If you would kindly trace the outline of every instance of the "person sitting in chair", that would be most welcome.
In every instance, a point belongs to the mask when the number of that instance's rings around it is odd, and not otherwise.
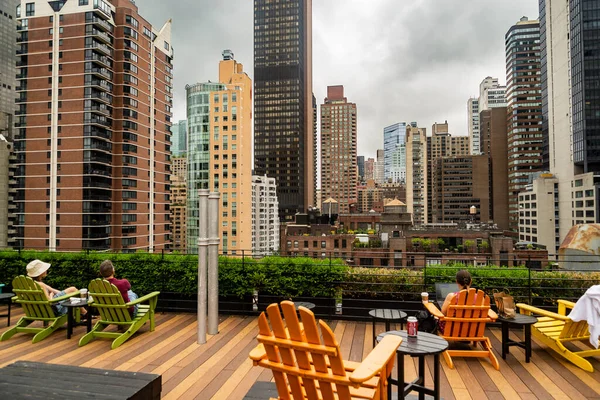
[[[470,273],[466,270],[459,270],[456,274],[456,282],[458,286],[459,291],[451,293],[447,295],[441,309],[442,313],[445,315],[447,314],[448,308],[453,302],[456,303],[458,294],[461,290],[467,290],[471,287],[472,279]]]
[[[115,268],[110,260],[106,260],[101,263],[100,268],[100,275],[111,284],[115,285],[121,294],[125,303],[136,300],[139,296],[131,290],[131,285],[127,279],[116,279],[114,275],[115,275]],[[138,306],[136,305],[129,309],[131,315],[134,317],[137,315]]]
[[[54,298],[63,296],[77,291],[76,287],[69,287],[61,291],[53,288],[41,281],[48,275],[48,269],[52,265],[37,259],[30,262],[26,267],[27,275],[37,282],[44,292],[48,300],[52,300]],[[68,309],[59,303],[57,303],[52,305],[56,313],[60,315],[64,315],[67,313]],[[82,315],[85,315],[86,311],[84,308],[81,308]]]

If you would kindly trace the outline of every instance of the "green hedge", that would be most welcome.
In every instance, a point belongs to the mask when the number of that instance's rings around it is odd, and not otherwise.
[[[429,266],[425,269],[348,267],[342,259],[316,259],[300,257],[282,257],[274,256],[258,259],[220,256],[219,261],[219,283],[220,295],[242,298],[252,294],[255,289],[265,294],[283,297],[314,297],[379,298],[413,300],[425,289],[432,292],[435,282],[453,282],[458,269],[467,269],[471,272],[475,286],[489,293],[494,289],[506,288],[519,302],[528,300],[531,283],[532,300],[537,304],[552,304],[557,298],[576,299],[589,287],[600,282],[600,272],[530,271],[524,268],[490,267],[476,267],[459,264],[448,266]],[[69,286],[86,287],[90,280],[98,277],[98,267],[103,260],[110,259],[115,264],[117,278],[128,278],[137,294],[145,294],[155,290],[192,295],[197,292],[197,277],[198,257],[193,255],[136,253],[130,254],[95,253],[91,252],[68,253],[0,250],[0,283],[10,284],[15,276],[26,273],[26,266],[31,260],[38,258],[52,264],[46,282],[56,288],[62,289]]]

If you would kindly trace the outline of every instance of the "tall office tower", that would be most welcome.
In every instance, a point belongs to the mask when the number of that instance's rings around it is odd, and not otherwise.
[[[314,205],[315,194],[313,101],[312,80],[312,0],[291,0],[283,2],[274,2],[270,0],[254,0],[254,67],[255,93],[254,114],[255,118],[254,135],[254,144],[255,174],[261,176],[267,175],[276,179],[280,219],[290,221],[297,212],[306,212],[309,206]]]
[[[500,228],[504,230],[509,230],[509,198],[508,167],[509,163],[508,156],[507,123],[507,112],[505,107],[483,110],[480,115],[481,147],[481,152],[489,157],[491,209],[489,219],[495,223]],[[488,222],[483,219],[482,222]]]
[[[479,108],[478,112],[489,109],[499,107],[506,107],[506,86],[499,85],[498,78],[494,78],[487,76],[480,84],[480,93],[478,101]]]
[[[198,189],[207,189],[220,192],[219,222],[221,241],[219,248],[222,253],[241,254],[241,250],[250,250],[252,241],[251,213],[252,169],[251,161],[252,157],[252,81],[244,71],[243,66],[235,61],[233,53],[226,49],[219,64],[219,83],[202,83],[186,86],[187,95],[188,161],[187,242],[191,245],[196,243],[199,236],[199,205]]]
[[[469,145],[470,139],[468,136],[452,136],[448,131],[448,123],[440,124],[434,123],[432,126],[432,136],[427,136],[427,171],[428,175],[426,185],[427,183],[427,223],[438,222],[433,219],[433,205],[432,198],[434,189],[433,184],[433,161],[438,158],[443,157],[470,155]]]
[[[317,179],[318,165],[317,167],[318,159],[318,154],[317,156],[318,148],[318,122],[318,115],[317,117],[318,110],[316,98],[313,92],[312,97],[313,125],[313,200],[309,205],[315,207],[320,200],[320,197],[317,196]]]
[[[357,173],[359,182],[363,182],[364,181],[365,173],[365,157],[363,156],[357,156]]]
[[[412,214],[413,222],[416,225],[424,224],[427,210],[427,196],[426,192],[427,186],[427,141],[426,128],[419,128],[415,126],[408,126],[406,132],[406,152],[407,156],[406,171],[406,197],[407,211]]]
[[[533,174],[542,170],[542,153],[543,141],[541,129],[542,120],[540,40],[540,33],[539,20],[530,21],[524,16],[520,21],[509,29],[505,36],[506,50],[507,92],[508,136],[509,222],[509,228],[514,231],[518,230],[519,217],[518,202],[518,194],[529,184]]]
[[[171,202],[170,211],[171,215],[172,245],[171,247],[173,251],[178,251],[183,253],[187,253],[187,244],[186,237],[187,225],[186,221],[187,215],[187,156],[181,157],[173,157],[171,160],[171,165],[170,198]]]
[[[461,156],[452,156],[436,158],[432,165],[432,185],[434,189],[432,198],[433,206],[433,221],[438,223],[455,222],[487,222],[490,218],[490,204],[489,156],[485,155],[465,155]],[[472,206],[476,207],[477,212],[474,216],[469,213]]]
[[[187,150],[187,120],[181,120],[175,124],[171,127],[172,137],[172,144],[171,149],[173,157],[178,157],[185,154]]]
[[[405,162],[406,158],[405,147],[404,148],[406,133],[406,123],[402,122],[403,123],[397,123],[384,128],[383,134],[384,138],[384,178],[386,182],[391,181],[395,183],[400,182],[401,177],[405,180],[406,172],[406,167]],[[402,165],[402,160],[405,163]]]
[[[375,159],[371,158],[369,158],[365,161],[365,165],[364,182],[365,182],[369,180],[374,180],[375,174],[374,175],[375,167]]]
[[[479,102],[478,98],[470,98],[467,103],[468,119],[468,133],[470,140],[471,154],[476,155],[481,153],[480,142],[480,131],[479,108]]]
[[[356,162],[357,152],[357,109],[355,103],[349,103],[344,95],[344,86],[327,86],[327,96],[321,106],[321,201],[332,198],[339,202],[339,213],[349,213],[350,205],[357,202],[357,166]]]
[[[0,249],[12,244],[12,237],[15,233],[14,228],[15,219],[14,208],[15,187],[13,162],[17,160],[12,147],[16,91],[16,62],[15,58],[16,46],[15,38],[17,34],[16,27],[16,13],[17,0],[0,0]]]
[[[280,235],[278,210],[278,203],[276,191],[275,179],[264,176],[252,176],[252,255],[257,256],[265,256],[273,254],[279,250],[279,235]]]
[[[384,173],[385,169],[384,168],[384,150],[382,149],[378,149],[376,155],[376,160],[374,163],[374,169],[373,173],[374,175],[374,179],[377,184],[382,184],[385,182]]]
[[[168,248],[170,240],[169,188],[173,50],[170,45],[171,21],[157,31],[139,14],[137,6],[129,0],[24,1],[17,7],[18,35],[17,63],[18,93],[15,137],[17,191],[17,246],[28,248],[70,250],[83,249],[132,251],[145,248],[151,252]]]

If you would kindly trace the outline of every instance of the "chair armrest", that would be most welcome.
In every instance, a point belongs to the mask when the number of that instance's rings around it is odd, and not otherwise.
[[[66,300],[72,297],[78,296],[80,295],[80,291],[78,290],[72,293],[66,294],[62,296],[54,298],[48,301],[51,303],[54,303]]]
[[[373,349],[356,369],[352,373],[349,378],[351,382],[360,384],[370,379],[379,373],[382,369],[395,354],[402,341],[401,336],[391,335],[386,335],[380,343]]]
[[[251,351],[249,355],[249,358],[253,360],[255,363],[267,357],[266,352],[264,345],[260,343],[253,349]]]
[[[161,293],[158,291],[156,291],[141,297],[133,301],[131,301],[127,303],[126,304],[127,307],[130,307],[137,304],[141,303],[158,296]]]
[[[517,303],[516,306],[518,307],[521,314],[530,315],[535,314],[555,319],[566,321],[570,319],[567,316],[552,312],[522,303]]]
[[[567,300],[558,300],[558,314],[565,315],[567,315],[567,309],[571,309],[575,307],[575,303]]]
[[[423,302],[423,305],[425,309],[429,312],[435,317],[440,318],[440,319],[445,317],[443,313],[436,307],[434,303],[427,302]]]
[[[494,321],[498,318],[498,314],[495,312],[490,308],[488,311],[488,317],[493,321]]]

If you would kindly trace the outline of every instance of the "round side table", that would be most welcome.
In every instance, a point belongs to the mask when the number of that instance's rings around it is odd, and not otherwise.
[[[501,323],[502,337],[502,358],[506,360],[506,355],[509,354],[509,346],[517,346],[525,349],[526,363],[530,363],[531,353],[531,326],[537,322],[537,318],[529,315],[520,314],[516,314],[515,318],[506,318],[498,315],[497,321]],[[509,338],[509,329],[511,325],[524,330],[524,341],[516,341]]]
[[[373,347],[375,347],[376,341],[375,327],[376,321],[385,321],[385,328],[386,332],[391,330],[390,325],[391,322],[400,322],[401,326],[401,329],[405,329],[403,324],[407,317],[406,313],[400,310],[394,309],[374,309],[369,311],[369,315],[370,315],[372,319],[373,333]]]

